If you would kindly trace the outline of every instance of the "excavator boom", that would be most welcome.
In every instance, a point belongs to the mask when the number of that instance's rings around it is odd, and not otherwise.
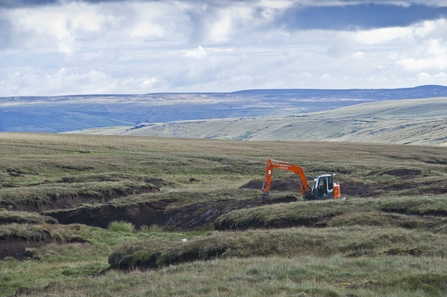
[[[274,168],[291,171],[298,175],[300,179],[298,182],[302,195],[305,196],[305,193],[310,191],[310,188],[307,182],[303,168],[297,165],[285,162],[268,159],[265,171],[262,191],[263,195],[263,200],[266,199],[270,190],[272,176],[272,172]]]

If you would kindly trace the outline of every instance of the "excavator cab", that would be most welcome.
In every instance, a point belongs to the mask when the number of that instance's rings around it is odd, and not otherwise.
[[[314,180],[314,184],[311,190],[312,195],[307,196],[313,200],[319,200],[330,199],[339,198],[339,194],[337,198],[337,196],[334,189],[334,185],[337,187],[338,184],[334,184],[333,179],[333,175],[331,174],[323,174],[325,175],[320,175],[315,178]]]

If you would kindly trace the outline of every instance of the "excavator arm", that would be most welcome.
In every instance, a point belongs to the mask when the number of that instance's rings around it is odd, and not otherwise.
[[[270,192],[270,189],[272,177],[272,170],[275,168],[291,171],[298,175],[299,179],[298,184],[301,191],[303,197],[311,190],[307,182],[303,168],[297,165],[285,162],[269,159],[266,166],[263,185],[262,190],[262,201],[265,202],[268,197],[268,193]]]

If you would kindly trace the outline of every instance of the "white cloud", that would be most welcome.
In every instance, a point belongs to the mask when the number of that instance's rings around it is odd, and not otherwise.
[[[440,56],[432,57],[417,59],[413,58],[403,59],[397,61],[397,64],[402,66],[405,70],[419,71],[424,70],[435,69],[442,70],[446,69],[447,71],[447,55],[444,55]]]
[[[252,26],[256,24],[253,16],[254,10],[252,7],[240,6],[235,7],[230,7],[224,8],[218,11],[206,18],[206,23],[208,27],[206,36],[206,40],[212,43],[224,43],[230,41],[234,35],[238,35],[239,31]]]
[[[101,71],[90,69],[82,71],[72,69],[62,68],[49,73],[45,72],[29,67],[24,67],[15,70],[9,77],[0,80],[3,90],[2,96],[14,96],[18,94],[24,96],[29,96],[43,94],[53,95],[68,94],[93,94],[116,93],[122,93],[123,88],[127,90],[136,90],[129,93],[148,93],[155,87],[162,85],[164,83],[162,78],[144,76],[136,77],[129,77],[125,79],[121,79],[115,78]]]
[[[425,72],[422,72],[417,74],[417,78],[422,81],[426,81],[430,79],[431,79],[432,76],[429,74]]]
[[[137,24],[132,28],[130,32],[130,36],[135,37],[155,38],[159,38],[165,35],[165,31],[163,27],[157,24],[156,24],[149,22],[142,22]]]
[[[445,42],[444,42],[439,38],[437,39],[430,39],[424,43],[426,43],[426,45],[428,54],[439,56],[445,54],[447,54],[447,41]]]
[[[296,1],[292,0],[261,0],[258,5],[261,7],[279,9],[284,9],[289,8],[295,5]]]
[[[198,59],[203,58],[207,56],[207,53],[202,46],[199,45],[196,49],[188,51],[185,52],[184,56]]]
[[[328,80],[332,78],[328,73],[326,73],[322,75],[321,74],[320,79],[324,80]]]
[[[354,58],[358,58],[359,59],[365,57],[365,53],[361,51],[358,51],[352,55]]]
[[[412,32],[412,28],[405,28],[396,27],[392,28],[384,28],[364,31],[360,31],[356,33],[356,38],[358,42],[369,45],[380,44],[392,41],[398,39],[404,40],[411,37]]]
[[[0,23],[0,35],[4,31],[10,35],[0,36],[7,44],[0,51],[0,96],[19,95],[47,95],[89,93],[144,93],[166,91],[229,91],[254,88],[363,88],[406,87],[423,82],[429,84],[444,84],[447,71],[447,24],[445,19],[423,21],[409,26],[353,31],[321,30],[291,30],[275,23],[289,8],[295,9],[300,5],[339,5],[365,3],[370,1],[340,1],[261,0],[257,1],[188,2],[176,1],[138,1],[90,3],[79,1],[62,1],[59,5],[37,6],[32,8],[0,9],[0,16],[7,24]],[[393,1],[395,5],[407,6],[411,1]],[[374,1],[385,4],[390,1]],[[435,0],[431,5],[440,5]]]

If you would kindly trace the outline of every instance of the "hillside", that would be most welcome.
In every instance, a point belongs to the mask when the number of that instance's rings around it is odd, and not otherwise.
[[[234,139],[232,140],[307,141],[366,142],[447,146],[447,97],[422,99],[382,101],[378,102],[358,104],[328,111],[291,116],[221,119],[217,119],[198,121],[182,121],[154,124],[142,124],[132,127],[119,127],[95,130],[95,129],[80,131],[80,133],[103,134],[114,134],[134,136],[155,136],[189,138]]]
[[[447,97],[447,86],[421,86],[416,88],[388,89],[316,90],[311,89],[267,90],[248,90],[229,93],[167,93],[115,95],[79,95],[44,97],[6,97],[0,98],[0,132],[49,132],[53,133],[87,129],[120,126],[132,126],[139,123],[153,123],[192,120],[203,120],[248,117],[281,116],[325,111],[361,103],[391,100],[442,97]]]
[[[123,296],[132,292],[133,296],[386,296],[445,296],[447,292],[447,214],[446,199],[447,155],[445,147],[327,142],[291,142],[244,141],[60,134],[0,133],[0,296]],[[322,173],[335,173],[335,181],[341,183],[341,200],[303,201],[298,189],[296,176],[287,171],[275,170],[268,204],[261,204],[260,193],[266,161],[269,157],[302,165],[310,184],[313,177]]]

